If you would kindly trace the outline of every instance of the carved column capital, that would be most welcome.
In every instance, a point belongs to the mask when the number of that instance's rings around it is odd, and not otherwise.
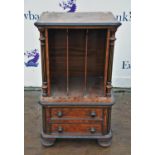
[[[110,39],[109,37],[110,42],[110,46],[114,46],[114,43],[116,39],[115,36],[116,29],[111,29],[110,32]]]
[[[40,39],[41,46],[45,46],[45,29],[41,27],[38,27],[38,29],[40,32],[40,36],[39,41]]]
[[[40,33],[44,33],[45,32],[45,28],[41,27],[38,27],[38,31],[39,29]]]

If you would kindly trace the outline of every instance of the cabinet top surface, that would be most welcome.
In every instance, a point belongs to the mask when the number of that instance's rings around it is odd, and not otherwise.
[[[92,26],[90,25],[97,26],[99,25],[104,26],[117,26],[117,27],[121,25],[121,23],[117,21],[117,20],[111,12],[83,12],[69,13],[51,12],[43,12],[40,17],[38,21],[36,22],[35,23],[36,26],[55,26],[66,25],[70,26],[74,25],[85,26]]]

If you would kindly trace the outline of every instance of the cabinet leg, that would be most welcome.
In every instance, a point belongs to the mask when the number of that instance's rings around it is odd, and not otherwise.
[[[49,139],[41,137],[41,144],[46,147],[50,147],[54,145],[56,139],[54,138],[47,138]]]
[[[111,146],[112,142],[112,141],[111,137],[110,139],[97,139],[97,143],[102,147],[107,147]]]

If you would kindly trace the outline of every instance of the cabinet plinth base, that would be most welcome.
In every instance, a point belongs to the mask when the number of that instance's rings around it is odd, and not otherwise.
[[[53,146],[55,143],[56,139],[61,139],[65,138],[72,139],[96,139],[98,144],[102,147],[107,147],[111,146],[112,140],[112,134],[111,130],[108,134],[100,136],[72,136],[58,135],[46,134],[42,132],[41,135],[41,142],[43,146],[48,147]]]
[[[56,140],[55,138],[45,138],[41,136],[41,144],[45,147],[50,147],[54,145]]]
[[[106,139],[105,138],[101,139],[98,139],[97,142],[101,147],[107,147],[111,146],[112,142],[112,137],[110,137]]]

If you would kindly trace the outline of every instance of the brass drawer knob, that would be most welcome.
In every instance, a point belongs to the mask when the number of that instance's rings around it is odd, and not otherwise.
[[[62,117],[63,115],[64,114],[60,111],[58,111],[57,115],[58,117]]]
[[[63,132],[63,128],[60,126],[58,126],[58,131],[59,133]]]
[[[91,117],[95,117],[96,116],[96,112],[94,111],[91,112]]]
[[[91,133],[95,133],[96,131],[96,130],[93,126],[90,130]]]

